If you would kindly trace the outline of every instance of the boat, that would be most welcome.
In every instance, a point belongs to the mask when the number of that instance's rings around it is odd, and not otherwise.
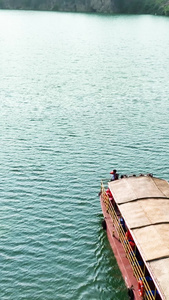
[[[138,174],[140,175],[121,176],[122,178],[112,181],[106,180],[101,180],[100,201],[104,218],[102,224],[107,233],[107,236],[128,290],[129,298],[137,300],[145,299],[152,300],[165,300],[169,299],[169,184],[166,180],[155,177],[151,174]]]

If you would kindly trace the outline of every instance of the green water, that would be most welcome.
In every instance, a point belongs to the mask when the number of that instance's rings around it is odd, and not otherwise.
[[[1,146],[0,159],[0,198],[0,298],[4,300],[60,300],[64,299],[75,300],[127,300],[126,289],[105,234],[101,227],[102,215],[98,195],[101,178],[109,178],[109,171],[115,168],[121,173],[132,173],[151,172],[155,175],[169,180],[168,164],[169,158],[169,126],[168,122],[169,106],[169,19],[164,17],[150,16],[115,16],[82,14],[18,11],[4,11],[0,10],[0,140]]]

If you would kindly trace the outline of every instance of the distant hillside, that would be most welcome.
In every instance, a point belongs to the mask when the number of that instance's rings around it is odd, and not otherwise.
[[[81,12],[87,12],[108,13],[143,14],[150,14],[169,15],[169,0],[0,0],[0,9],[19,9],[42,10],[64,11]]]

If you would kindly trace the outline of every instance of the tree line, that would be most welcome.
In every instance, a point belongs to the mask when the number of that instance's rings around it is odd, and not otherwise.
[[[97,9],[93,10],[92,5],[92,0],[36,0],[0,0],[0,9],[24,9],[41,10],[70,11],[78,11],[77,7],[80,7],[79,4],[81,4],[86,7],[86,11],[97,12]],[[134,14],[151,14],[164,15],[169,16],[169,0],[110,0],[110,1],[115,9],[113,13]],[[104,0],[102,0],[103,5],[104,7]],[[99,2],[101,0],[98,0],[98,4]],[[77,5],[78,2],[78,6]]]

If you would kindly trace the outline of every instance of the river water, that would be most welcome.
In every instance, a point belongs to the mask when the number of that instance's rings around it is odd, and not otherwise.
[[[110,178],[110,171],[116,168],[120,174],[151,172],[155,175],[169,180],[169,121],[169,18],[154,16],[116,16],[49,12],[5,11],[0,10],[0,141],[1,145],[0,158],[0,288],[1,300],[35,300],[60,300],[64,299],[75,300],[127,300],[126,288],[104,232],[101,227],[102,215],[98,196],[101,178]]]

